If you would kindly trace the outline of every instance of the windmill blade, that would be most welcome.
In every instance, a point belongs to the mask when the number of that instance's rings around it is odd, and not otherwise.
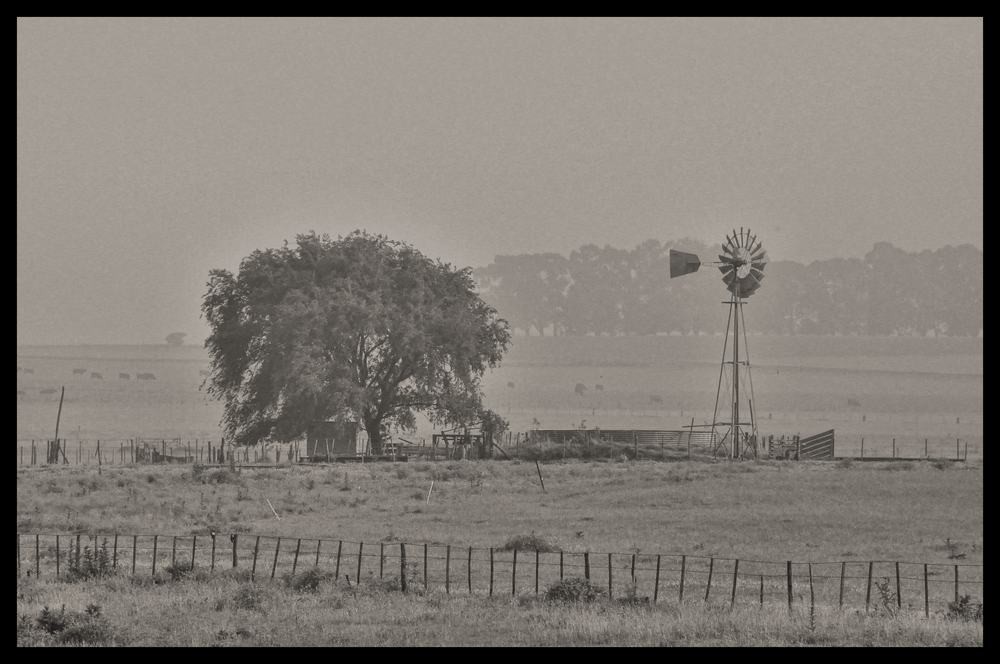
[[[759,254],[755,254],[750,257],[753,262],[767,262],[767,252],[762,250]]]
[[[735,265],[728,262],[719,266],[719,271],[725,274],[735,271],[736,267]]]
[[[720,254],[718,257],[722,262],[729,263],[735,263],[736,261],[735,257],[729,256],[725,256]]]
[[[759,269],[755,267],[751,267],[750,274],[754,276],[759,283],[764,277],[763,269]]]

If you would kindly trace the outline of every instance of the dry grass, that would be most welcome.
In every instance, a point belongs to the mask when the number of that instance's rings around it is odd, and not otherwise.
[[[96,645],[165,646],[324,646],[483,645],[504,646],[607,645],[632,646],[683,645],[738,646],[818,645],[925,646],[982,646],[982,623],[947,620],[944,616],[887,615],[818,610],[812,622],[807,612],[739,605],[731,612],[727,605],[691,601],[679,607],[675,601],[652,607],[600,600],[588,605],[554,604],[532,594],[517,597],[447,596],[440,592],[402,594],[374,581],[355,587],[324,581],[315,592],[300,592],[278,581],[250,585],[244,580],[219,574],[204,581],[185,580],[163,585],[136,584],[121,578],[77,584],[21,582],[18,589],[18,646],[51,645],[55,639],[30,626],[43,607],[66,605],[67,611],[83,611],[87,605],[96,604],[112,629]]]
[[[87,468],[28,468],[17,472],[17,527],[19,532],[98,532],[189,534],[252,532],[282,536],[377,541],[391,534],[394,540],[489,547],[530,532],[566,550],[669,552],[774,560],[904,560],[949,562],[942,547],[947,537],[971,563],[983,559],[983,473],[981,465],[958,464],[940,469],[929,463],[898,464],[860,463],[847,468],[828,463],[765,462],[741,464],[571,461],[542,464],[546,493],[541,492],[534,464],[514,460],[351,465],[260,470],[196,472],[190,467],[117,468],[99,476]],[[276,520],[265,500],[269,500],[282,519]],[[432,480],[435,484],[429,502],[425,499]]]

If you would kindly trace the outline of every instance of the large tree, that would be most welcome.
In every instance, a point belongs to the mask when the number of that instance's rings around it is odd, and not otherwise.
[[[242,261],[237,277],[227,270],[212,270],[201,310],[212,328],[206,343],[213,364],[207,390],[224,401],[223,428],[238,443],[251,443],[266,438],[289,440],[301,436],[311,422],[341,417],[358,420],[367,432],[374,453],[379,453],[389,427],[412,429],[417,411],[424,411],[435,424],[469,424],[483,415],[480,379],[487,368],[496,367],[510,343],[509,325],[478,296],[470,271],[428,259],[412,246],[360,231],[336,240],[312,233],[297,236],[295,246],[255,251]]]

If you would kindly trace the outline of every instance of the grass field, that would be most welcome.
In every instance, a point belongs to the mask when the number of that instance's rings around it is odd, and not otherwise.
[[[848,454],[866,437],[866,450],[888,453],[894,436],[901,446],[922,452],[924,438],[942,449],[953,449],[956,437],[969,444],[969,456],[982,457],[983,415],[983,339],[804,337],[750,337],[756,409],[762,434],[811,434],[835,427],[839,443]],[[722,345],[722,337],[550,338],[516,338],[501,367],[484,377],[486,404],[509,420],[513,429],[578,427],[671,429],[711,419]],[[220,406],[199,389],[208,366],[206,352],[199,347],[137,346],[24,347],[18,347],[18,365],[34,370],[32,374],[18,373],[17,438],[23,440],[52,438],[59,398],[58,387],[67,386],[59,434],[69,439],[219,438]],[[434,428],[420,420],[416,437],[429,438]],[[135,381],[137,372],[154,372],[156,381]],[[578,382],[588,388],[582,396],[573,391]],[[101,372],[104,380],[89,379],[89,371]],[[86,368],[88,375],[73,375],[73,368]],[[129,373],[130,380],[118,380],[118,373]]]
[[[542,492],[533,462],[467,461],[279,468],[232,472],[225,468],[151,467],[109,469],[99,476],[84,467],[18,470],[17,526],[20,533],[114,532],[161,536],[160,556],[167,556],[168,535],[182,536],[181,559],[196,534],[203,544],[197,568],[204,569],[206,537],[211,530],[283,536],[286,543],[274,583],[267,579],[275,542],[269,540],[259,591],[250,591],[232,570],[201,579],[164,584],[116,579],[71,583],[31,580],[18,594],[18,615],[36,616],[44,605],[80,611],[89,603],[99,604],[114,627],[108,638],[131,644],[165,645],[248,644],[454,645],[663,644],[734,645],[824,644],[851,645],[981,645],[981,624],[945,620],[951,562],[982,562],[982,466],[910,462],[850,464],[770,462],[740,464],[570,461],[541,464],[546,491]],[[485,597],[486,560],[476,551],[476,594],[445,597],[441,555],[445,545],[501,548],[515,536],[532,536],[568,552],[592,551],[594,584],[605,585],[604,552],[615,552],[615,597],[622,596],[630,551],[640,555],[635,590],[648,598],[652,575],[648,553],[689,553],[688,582],[693,601],[677,606],[676,562],[665,564],[659,591],[665,599],[655,609],[606,602],[586,607],[550,606],[533,596],[531,556],[522,557],[518,598],[510,599],[510,551],[497,555],[497,597]],[[847,609],[836,612],[836,581],[817,579],[817,611],[810,630],[808,612],[786,613],[782,578],[768,578],[765,609],[756,608],[756,572],[745,562],[737,611],[727,611],[731,559],[814,562],[817,577],[824,577],[822,562],[852,560],[860,571],[870,559],[940,563],[946,575],[932,584],[932,618],[925,621],[919,582],[904,581],[902,615],[858,615],[864,596],[863,580],[849,579]],[[404,597],[377,580],[378,554],[366,552],[360,590],[327,581],[318,594],[296,593],[279,582],[291,569],[289,539],[326,537],[320,566],[328,572],[333,568],[334,540],[345,540],[345,567],[354,577],[357,541],[388,545],[387,578],[398,571],[398,541],[408,542],[414,579],[419,579],[420,542],[430,544],[430,590]],[[706,581],[704,561],[717,556],[716,591],[707,607],[701,600]],[[542,570],[542,590],[559,578],[550,553]],[[799,563],[796,574],[796,607],[809,600]],[[238,597],[259,592],[261,609],[240,609]],[[24,627],[23,643],[47,643],[53,638]],[[452,560],[453,583],[466,575],[465,561]],[[967,583],[961,593],[982,597],[982,585]],[[305,541],[302,571],[317,545]],[[241,551],[242,574],[250,563]],[[578,563],[567,574],[583,575]],[[149,556],[147,536],[140,555]]]

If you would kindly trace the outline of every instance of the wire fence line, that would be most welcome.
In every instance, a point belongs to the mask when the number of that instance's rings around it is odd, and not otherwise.
[[[769,561],[671,553],[520,550],[420,542],[385,541],[369,542],[323,538],[305,538],[241,533],[196,535],[96,533],[17,533],[17,577],[63,579],[100,560],[104,571],[135,576],[180,575],[192,569],[220,572],[226,569],[249,570],[251,580],[281,577],[316,567],[354,585],[374,580],[394,580],[402,590],[416,586],[452,593],[514,595],[544,592],[552,584],[569,577],[582,577],[611,596],[654,604],[665,601],[723,601],[733,605],[786,603],[791,610],[795,605],[881,608],[921,612],[942,611],[965,595],[983,600],[983,564],[878,560],[862,561]]]

